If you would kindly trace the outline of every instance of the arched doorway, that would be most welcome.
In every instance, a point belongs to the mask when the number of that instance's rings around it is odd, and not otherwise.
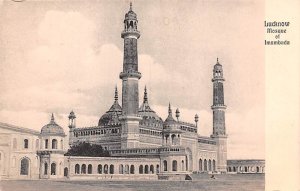
[[[203,170],[203,168],[202,159],[199,159],[199,171],[202,172]]]
[[[135,172],[135,170],[134,165],[131,165],[130,168],[130,174],[134,174]]]
[[[64,169],[64,177],[67,177],[68,175],[68,168],[66,166]]]
[[[190,148],[186,148],[186,170],[188,171],[192,171],[193,169],[193,165],[192,152]]]
[[[172,171],[177,171],[177,162],[178,161],[174,160],[172,162]]]
[[[21,160],[20,171],[20,175],[29,175],[29,159],[28,158],[24,158]]]
[[[56,163],[52,163],[51,166],[51,175],[56,175]]]

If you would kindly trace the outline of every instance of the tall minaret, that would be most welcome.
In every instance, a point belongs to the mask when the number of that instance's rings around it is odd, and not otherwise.
[[[133,148],[138,147],[139,143],[139,122],[142,117],[138,117],[139,97],[139,91],[138,84],[141,74],[138,70],[137,39],[141,36],[137,28],[137,22],[138,24],[137,15],[132,10],[132,5],[130,2],[130,7],[129,11],[125,15],[124,25],[124,29],[120,36],[124,39],[124,51],[123,70],[120,74],[120,79],[122,79],[122,118],[121,116],[122,124],[121,148]]]
[[[217,171],[225,173],[227,170],[226,171],[227,165],[227,138],[225,124],[225,114],[226,106],[224,103],[224,94],[223,83],[225,80],[223,77],[223,72],[222,65],[220,64],[218,59],[217,58],[217,62],[214,66],[212,83],[213,81],[213,104],[211,107],[213,111],[213,133],[211,137],[216,140],[218,146],[217,161]]]

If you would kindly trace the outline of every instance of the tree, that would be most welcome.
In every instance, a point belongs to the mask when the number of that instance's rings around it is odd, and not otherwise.
[[[103,149],[101,145],[92,144],[84,142],[79,142],[81,143],[71,146],[71,147],[65,155],[66,156],[81,156],[98,157],[106,157],[110,156],[110,155],[108,151]]]

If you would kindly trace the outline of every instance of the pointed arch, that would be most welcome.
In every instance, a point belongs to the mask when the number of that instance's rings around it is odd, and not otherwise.
[[[199,160],[199,171],[202,172],[203,170],[203,162],[201,158]]]

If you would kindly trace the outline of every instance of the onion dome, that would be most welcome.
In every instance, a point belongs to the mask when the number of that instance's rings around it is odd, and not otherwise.
[[[129,11],[125,14],[125,20],[136,20],[137,18],[137,17],[136,13],[132,11],[132,2],[130,2],[130,7]]]
[[[148,103],[147,90],[147,89],[145,86],[144,93],[144,99],[142,104],[139,109],[139,114],[142,118],[142,122],[141,120],[140,124],[144,124],[151,125],[151,124],[155,126],[162,126],[162,121],[161,117],[158,116],[155,111],[153,111],[150,107]]]
[[[217,57],[217,62],[214,66],[214,69],[217,70],[222,70],[222,65],[219,63],[219,59]]]
[[[113,125],[120,124],[119,117],[122,113],[122,109],[118,102],[118,91],[116,86],[115,91],[115,100],[113,104],[107,112],[103,115],[102,116],[99,120],[98,126],[108,126]]]
[[[72,110],[69,115],[68,118],[71,119],[75,119],[76,117],[76,116],[73,110]]]
[[[50,123],[42,127],[41,131],[41,135],[52,135],[65,136],[65,134],[63,128],[56,123],[54,117],[53,112],[51,118]]]
[[[176,122],[172,115],[172,112],[170,103],[169,102],[168,113],[168,117],[166,119],[164,123],[172,123]]]

